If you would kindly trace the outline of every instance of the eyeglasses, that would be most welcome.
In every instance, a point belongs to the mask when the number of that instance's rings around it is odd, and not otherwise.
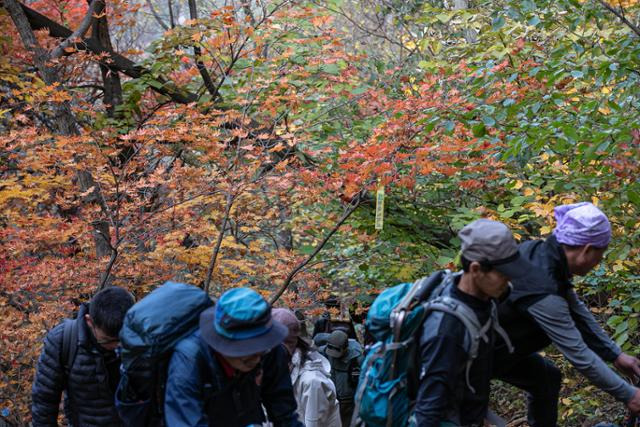
[[[119,338],[111,337],[103,333],[96,328],[95,325],[90,325],[97,344],[103,347],[109,345],[116,345],[120,342]]]

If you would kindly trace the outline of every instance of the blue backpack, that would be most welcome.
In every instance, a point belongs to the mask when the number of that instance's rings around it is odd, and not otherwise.
[[[168,365],[175,346],[183,338],[191,334],[198,328],[200,313],[214,304],[203,290],[194,286],[173,282],[166,282],[139,301],[127,311],[120,334],[121,350],[121,379],[116,392],[116,407],[124,425],[133,427],[164,426],[164,396]]]
[[[478,353],[480,338],[488,339],[487,334],[492,327],[504,338],[511,351],[511,345],[505,333],[497,322],[497,308],[494,303],[492,316],[484,325],[480,324],[473,310],[460,301],[443,294],[445,289],[452,284],[456,275],[445,269],[418,280],[414,283],[404,283],[385,290],[376,299],[370,308],[366,322],[367,330],[376,342],[368,347],[361,371],[361,375],[356,394],[356,415],[362,423],[368,427],[398,427],[407,425],[412,409],[412,402],[417,391],[418,364],[417,333],[430,311],[441,311],[456,316],[466,327],[470,335],[469,357],[466,366],[466,382],[471,391],[475,392],[469,381],[469,374],[471,366]]]

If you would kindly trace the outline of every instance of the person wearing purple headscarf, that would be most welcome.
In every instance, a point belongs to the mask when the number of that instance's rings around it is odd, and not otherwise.
[[[640,390],[625,380],[606,364],[611,363],[625,375],[631,378],[640,377],[640,360],[623,352],[603,330],[573,289],[572,276],[585,276],[600,263],[611,239],[611,226],[605,214],[593,204],[584,202],[556,207],[554,211],[557,224],[552,235],[545,240],[526,241],[519,245],[519,253],[536,267],[523,277],[512,281],[513,291],[499,309],[499,319],[515,348],[515,353],[509,354],[506,344],[495,346],[493,376],[526,391],[528,399],[528,422],[531,427],[552,427],[557,425],[559,392],[561,384],[561,372],[552,362],[538,353],[550,344],[554,345],[572,365],[595,385],[625,404],[633,414],[640,413]]]

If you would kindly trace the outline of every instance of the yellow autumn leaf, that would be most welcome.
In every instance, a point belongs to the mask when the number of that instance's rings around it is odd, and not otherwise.
[[[515,189],[519,189],[523,187],[523,182],[519,180],[517,180],[513,188]]]

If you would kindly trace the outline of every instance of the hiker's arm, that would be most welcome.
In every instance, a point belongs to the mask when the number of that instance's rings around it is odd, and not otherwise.
[[[432,314],[425,323],[424,330],[420,342],[420,361],[419,387],[414,411],[418,426],[438,426],[440,422],[445,421],[445,412],[451,405],[450,399],[454,394],[454,390],[460,379],[460,370],[466,366],[467,353],[461,345],[463,341],[458,337],[436,333],[438,326],[429,325],[430,321],[436,316]]]
[[[611,362],[615,361],[622,351],[602,329],[589,310],[573,290],[569,290],[567,294],[567,300],[577,327],[582,335],[588,347],[601,357],[604,361]]]
[[[35,379],[32,388],[32,421],[34,427],[51,426],[58,426],[57,421],[61,396],[65,385],[65,374],[61,362],[62,341],[64,324],[60,324],[51,330],[46,336],[44,340],[44,345],[37,364]]]
[[[296,409],[297,407],[291,382],[286,351],[283,346],[279,345],[266,355],[263,360],[263,382],[261,390],[262,402],[266,410],[269,417],[269,421],[276,427],[302,427],[302,425],[298,420]]]
[[[200,364],[195,360],[178,351],[174,351],[168,368],[165,397],[165,419],[167,426],[196,427],[209,427],[204,409],[204,398],[202,390],[202,380],[204,373],[201,373],[199,368]]]
[[[548,295],[528,307],[528,311],[535,321],[545,332],[557,348],[570,362],[573,366],[599,388],[609,393],[618,400],[627,403],[633,396],[635,392],[634,388],[619,376],[592,350],[586,344],[571,316],[569,305],[565,299],[556,295]]]

